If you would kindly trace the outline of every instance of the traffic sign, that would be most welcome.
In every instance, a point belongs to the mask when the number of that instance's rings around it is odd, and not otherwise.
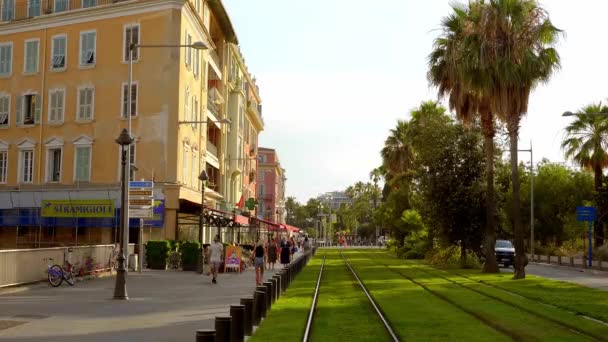
[[[148,207],[152,207],[153,205],[153,198],[137,198],[133,199],[129,199],[129,205],[132,206]]]
[[[131,189],[133,190],[129,190],[129,196],[130,198],[141,197],[145,198],[148,197],[153,197],[153,190],[137,190]]]
[[[129,183],[129,187],[132,188],[153,189],[154,185],[152,181],[130,181]]]
[[[583,206],[577,206],[576,211],[576,215],[577,221],[595,221],[597,216],[597,210],[595,207]]]
[[[129,214],[130,218],[153,218],[153,209],[151,208],[129,208]]]

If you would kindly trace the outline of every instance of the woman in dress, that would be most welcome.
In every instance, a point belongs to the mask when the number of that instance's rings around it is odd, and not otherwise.
[[[290,261],[290,245],[286,238],[283,238],[282,242],[281,243],[281,254],[280,256],[281,262],[285,267]]]
[[[268,243],[267,250],[269,269],[274,270],[275,264],[277,260],[277,244],[275,239],[273,239]]]

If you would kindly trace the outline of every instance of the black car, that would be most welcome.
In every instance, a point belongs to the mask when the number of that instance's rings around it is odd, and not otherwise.
[[[496,240],[495,250],[496,258],[498,264],[503,264],[506,268],[514,264],[515,254],[515,250],[513,245],[510,241],[506,240]]]

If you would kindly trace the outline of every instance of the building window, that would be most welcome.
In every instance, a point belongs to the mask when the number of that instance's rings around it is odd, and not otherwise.
[[[94,99],[94,95],[95,93],[94,88],[87,87],[85,88],[80,88],[78,91],[78,99],[77,118],[76,116],[77,121],[89,121],[93,119]]]
[[[128,83],[123,83],[122,90],[122,117],[127,119],[128,113],[128,107],[129,103],[128,102],[129,96],[128,87]],[[131,98],[131,116],[137,116],[137,107],[138,87],[138,83],[132,83]]]
[[[67,35],[61,35],[59,36],[54,36],[52,39],[51,67],[52,70],[61,70],[66,68],[67,39]]]
[[[123,61],[129,61],[129,55],[130,51],[129,51],[131,44],[140,44],[140,24],[133,24],[131,25],[125,26],[124,33],[124,48]],[[139,48],[135,48],[132,53],[133,59],[135,61],[139,60]]]
[[[258,172],[258,182],[263,182],[264,180],[265,173],[263,172]]]
[[[47,182],[57,183],[61,181],[61,176],[62,154],[62,148],[49,148],[47,151]]]
[[[134,167],[132,167],[136,165],[136,144],[134,141],[130,146],[130,158],[128,167],[129,171],[129,179],[130,181],[134,181],[136,176]]]
[[[184,147],[182,159],[182,183],[184,184],[188,184],[188,179],[189,175],[188,168],[188,148],[186,144]]]
[[[0,184],[2,184],[7,183],[7,179],[8,161],[8,154],[6,150],[2,151],[0,151]]]
[[[90,182],[91,158],[91,146],[77,146],[75,149],[75,181],[80,182]]]
[[[21,150],[19,157],[20,158],[19,165],[19,183],[33,183],[33,162],[34,164],[33,155],[34,151],[29,149],[27,150]]]
[[[194,64],[193,69],[193,73],[195,78],[197,78],[199,77],[200,59],[200,50],[196,49],[193,49],[194,58],[193,63]]]
[[[97,6],[97,0],[82,0],[82,8],[87,8]]]
[[[192,54],[192,50],[190,46],[192,43],[192,39],[191,35],[187,32],[186,31],[185,40],[186,49],[185,58],[185,63],[188,68],[191,64]]]
[[[39,43],[38,39],[33,40],[26,40],[24,47],[24,57],[25,55],[24,64],[24,73],[29,74],[38,72]]]
[[[65,99],[65,90],[61,89],[62,90],[51,90],[49,93],[49,123],[61,123],[64,121]]]
[[[40,16],[41,14],[41,0],[28,0],[28,17],[33,17]]]
[[[199,104],[197,99],[196,96],[193,96],[192,121],[193,121],[192,126],[195,130],[198,126],[199,125],[195,122],[199,121]]]
[[[2,21],[10,21],[14,19],[14,12],[15,0],[2,0]]]
[[[41,104],[41,100],[39,95],[35,94],[28,94],[21,96],[17,97],[16,110],[16,117],[17,125],[32,125],[40,122]]]
[[[0,43],[0,76],[7,76],[11,74],[12,70],[12,42],[7,43]]]
[[[197,176],[198,177],[197,171],[195,166],[197,165],[197,150],[193,149],[192,153],[191,166],[191,171],[190,178],[192,182],[192,188],[197,188],[197,185],[195,185],[199,183]]]
[[[62,12],[69,10],[69,0],[55,0],[54,3],[54,11],[55,13]]]
[[[80,32],[80,66],[93,66],[96,61],[96,31],[89,31],[87,32]]]
[[[10,99],[11,99],[10,95],[0,95],[0,128],[4,128],[9,127],[10,109]]]

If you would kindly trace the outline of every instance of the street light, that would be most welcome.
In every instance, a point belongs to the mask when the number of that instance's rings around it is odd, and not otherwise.
[[[205,169],[204,168],[198,178],[202,184],[202,189],[201,206],[199,220],[199,239],[200,247],[199,254],[198,273],[203,273],[203,259],[202,255],[203,251],[203,222],[204,206],[205,182],[209,179]]]
[[[126,284],[126,269],[125,264],[127,249],[124,247],[129,245],[124,240],[129,234],[124,232],[128,230],[129,223],[128,206],[128,181],[127,156],[130,146],[133,142],[133,139],[127,129],[123,129],[116,141],[121,147],[122,194],[121,201],[121,216],[120,235],[122,240],[120,246],[120,252],[117,258],[118,263],[117,274],[114,292],[114,299],[124,300],[128,300]]]
[[[583,116],[581,115],[588,116],[608,116],[608,113],[574,113],[570,111],[567,111],[562,114],[563,117],[578,116]]]

